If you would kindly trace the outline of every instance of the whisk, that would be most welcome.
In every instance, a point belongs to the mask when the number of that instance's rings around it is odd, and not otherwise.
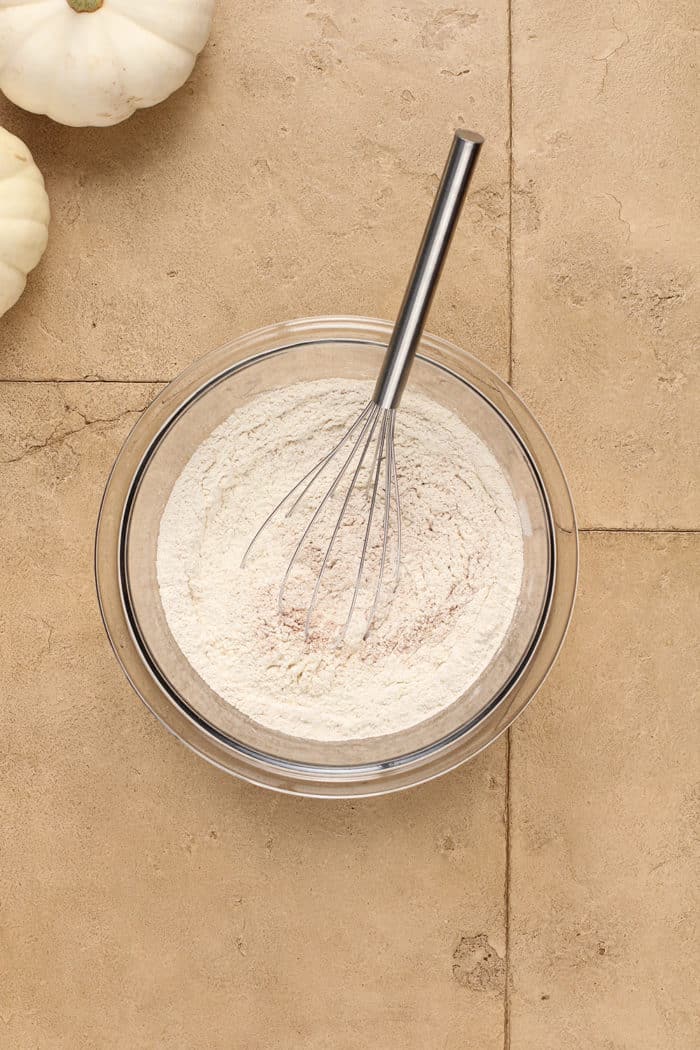
[[[366,519],[354,556],[359,558],[347,612],[336,643],[343,643],[356,612],[369,561],[374,562],[376,576],[362,637],[366,639],[375,619],[382,594],[389,555],[390,535],[393,531],[394,590],[398,584],[401,558],[401,506],[395,448],[396,415],[483,140],[482,136],[469,131],[456,131],[404,297],[382,363],[372,397],[336,444],[313,466],[275,506],[251,540],[241,562],[243,566],[268,525],[285,509],[289,518],[313,492],[319,480],[335,466],[329,486],[323,494],[315,494],[318,501],[295,546],[280,585],[277,604],[281,616],[285,611],[285,592],[294,569],[336,494],[341,506],[327,542],[317,550],[320,561],[304,620],[304,637],[308,640],[327,570],[337,565],[338,540],[344,525],[351,519],[353,529],[357,514],[347,513],[359,489],[365,491],[364,508]],[[373,524],[379,519],[381,540],[375,546],[371,543]],[[359,484],[363,470],[367,471],[367,486]]]

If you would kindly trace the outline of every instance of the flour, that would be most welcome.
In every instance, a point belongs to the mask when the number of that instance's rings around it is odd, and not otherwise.
[[[243,569],[240,558],[258,526],[285,492],[329,450],[371,395],[370,385],[348,380],[322,380],[301,383],[257,397],[220,424],[195,452],[173,487],[160,524],[157,564],[161,600],[170,631],[189,663],[212,689],[241,712],[267,727],[294,736],[325,741],[373,737],[414,726],[456,700],[484,672],[505,638],[517,604],[523,569],[523,543],[519,517],[508,482],[490,451],[453,413],[429,399],[407,392],[396,419],[396,453],[402,505],[401,574],[394,594],[390,570],[374,627],[364,642],[360,626],[341,649],[331,643],[344,619],[362,539],[361,522],[350,514],[309,641],[304,642],[303,617],[328,530],[321,527],[292,580],[283,617],[277,611],[277,594],[282,575],[312,507],[272,525]],[[373,542],[362,599],[371,606],[378,554]],[[389,554],[393,567],[396,530],[392,530]]]

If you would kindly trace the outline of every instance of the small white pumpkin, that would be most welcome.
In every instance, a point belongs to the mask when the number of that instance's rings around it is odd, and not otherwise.
[[[103,126],[116,124],[130,116],[135,110],[161,102],[186,81],[210,33],[215,0],[0,0],[0,90],[15,104],[34,113],[45,114],[60,123],[73,126]]]
[[[28,272],[37,265],[46,247],[50,214],[48,197],[44,187],[44,180],[29,151],[21,140],[0,127],[0,317],[20,298],[25,287]]]

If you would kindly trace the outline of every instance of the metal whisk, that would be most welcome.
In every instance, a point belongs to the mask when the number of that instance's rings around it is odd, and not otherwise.
[[[350,481],[340,494],[340,508],[327,543],[315,552],[320,562],[306,612],[303,635],[308,639],[324,579],[335,560],[339,538],[349,517],[348,511],[359,490],[364,489],[363,512],[366,516],[354,586],[337,644],[343,643],[353,618],[369,561],[373,562],[376,578],[362,638],[367,638],[379,606],[389,554],[390,534],[393,530],[394,587],[398,583],[401,554],[401,507],[395,449],[396,414],[407,380],[483,140],[480,135],[459,129],[455,135],[415,262],[370,401],[332,449],[275,505],[252,539],[242,559],[243,566],[262,533],[284,507],[288,518],[300,505],[332,464],[339,466],[301,534],[282,579],[278,600],[280,614],[285,613],[285,594],[291,575],[304,549],[311,546],[313,534],[328,506],[349,477]],[[381,543],[371,544],[373,524],[377,516],[381,521]],[[359,484],[363,471],[367,471],[367,486]]]

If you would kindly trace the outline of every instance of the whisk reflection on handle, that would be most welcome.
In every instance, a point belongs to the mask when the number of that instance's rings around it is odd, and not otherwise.
[[[338,636],[338,645],[345,639],[357,605],[371,551],[372,526],[376,516],[381,522],[381,544],[376,559],[376,579],[362,637],[366,639],[378,609],[387,564],[391,522],[394,517],[394,587],[398,582],[401,557],[401,508],[395,450],[395,417],[407,380],[483,140],[477,133],[460,130],[455,133],[443,174],[371,399],[334,447],[279,501],[254,535],[243,557],[242,566],[261,535],[284,506],[287,518],[297,509],[332,464],[340,465],[297,542],[281,582],[278,599],[279,614],[285,613],[285,592],[296,563],[333,497],[337,495],[342,503],[323,554],[304,620],[304,638],[308,639],[323,580],[330,565],[352,500],[368,461],[372,464],[367,473],[369,498],[365,502],[366,521],[349,607]],[[345,476],[351,477],[344,490]],[[374,443],[373,455],[367,454]]]

